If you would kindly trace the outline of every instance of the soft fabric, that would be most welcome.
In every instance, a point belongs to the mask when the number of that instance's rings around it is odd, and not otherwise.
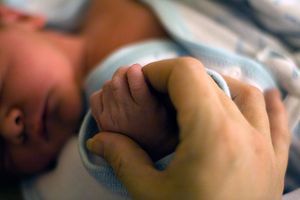
[[[298,189],[288,194],[284,195],[283,200],[299,200],[300,194],[300,189]]]
[[[77,28],[81,19],[85,15],[83,15],[88,5],[90,0],[2,0],[5,5],[29,14],[40,15],[45,17],[48,23],[51,28],[57,28],[61,30],[67,31],[71,31]]]
[[[238,6],[243,6],[244,10],[249,12],[253,17],[255,21],[265,29],[279,37],[283,39],[284,43],[290,46],[296,51],[298,51],[300,46],[300,38],[299,34],[300,28],[300,15],[299,11],[300,7],[300,2],[296,0],[229,0],[233,2],[238,2]]]
[[[124,199],[113,193],[107,189],[102,185],[95,179],[89,175],[87,171],[84,167],[82,163],[77,149],[78,145],[77,137],[74,137],[67,143],[62,152],[58,160],[59,164],[51,173],[45,173],[38,177],[33,177],[32,179],[28,180],[22,184],[23,192],[23,196],[25,200],[94,200],[98,199],[113,200],[117,200]]]

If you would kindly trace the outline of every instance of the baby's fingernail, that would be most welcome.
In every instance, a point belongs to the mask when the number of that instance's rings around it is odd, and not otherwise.
[[[129,67],[136,67],[134,66],[139,67],[141,68],[142,66],[139,64],[137,63],[134,64]]]
[[[101,142],[92,138],[90,139],[88,139],[86,143],[87,149],[92,152],[100,156],[103,154],[103,146]]]

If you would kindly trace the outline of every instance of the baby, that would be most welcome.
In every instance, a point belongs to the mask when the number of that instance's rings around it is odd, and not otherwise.
[[[28,15],[12,9],[1,6],[0,11],[0,99],[0,122],[1,149],[0,166],[1,178],[15,176],[20,177],[43,171],[54,162],[61,149],[70,136],[78,131],[82,115],[84,114],[83,85],[85,78],[92,69],[109,54],[123,45],[152,38],[160,38],[166,36],[165,32],[158,21],[147,7],[138,2],[131,0],[104,0],[100,1],[94,0],[87,11],[87,15],[78,32],[70,34],[45,29],[46,22],[44,17]],[[130,29],[123,29],[130,24]],[[126,30],[126,37],[121,37]],[[106,30],[114,30],[113,32]]]
[[[135,64],[129,67],[123,67],[118,69],[113,76],[111,80],[106,82],[100,91],[93,94],[91,98],[91,106],[94,118],[95,118],[99,127],[103,131],[109,131],[124,134],[136,141],[147,151],[151,158],[155,161],[173,152],[178,142],[178,129],[176,123],[176,114],[167,99],[161,95],[152,91],[144,77],[141,66],[139,64]]]

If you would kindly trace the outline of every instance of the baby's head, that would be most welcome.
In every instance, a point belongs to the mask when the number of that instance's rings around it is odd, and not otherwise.
[[[81,93],[79,83],[75,76],[75,71],[73,66],[65,54],[55,45],[48,40],[41,31],[34,29],[41,25],[36,23],[36,27],[23,23],[2,24],[0,31],[0,136],[1,140],[0,153],[0,168],[1,172],[22,175],[31,174],[43,170],[56,158],[64,143],[78,127],[82,108]]]

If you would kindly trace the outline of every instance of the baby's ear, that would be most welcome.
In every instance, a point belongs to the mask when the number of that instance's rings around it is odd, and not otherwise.
[[[5,26],[6,25],[20,25],[25,28],[34,29],[32,30],[40,29],[44,27],[46,23],[46,21],[45,17],[36,15],[27,14],[9,7],[2,5],[0,5],[0,24]]]

